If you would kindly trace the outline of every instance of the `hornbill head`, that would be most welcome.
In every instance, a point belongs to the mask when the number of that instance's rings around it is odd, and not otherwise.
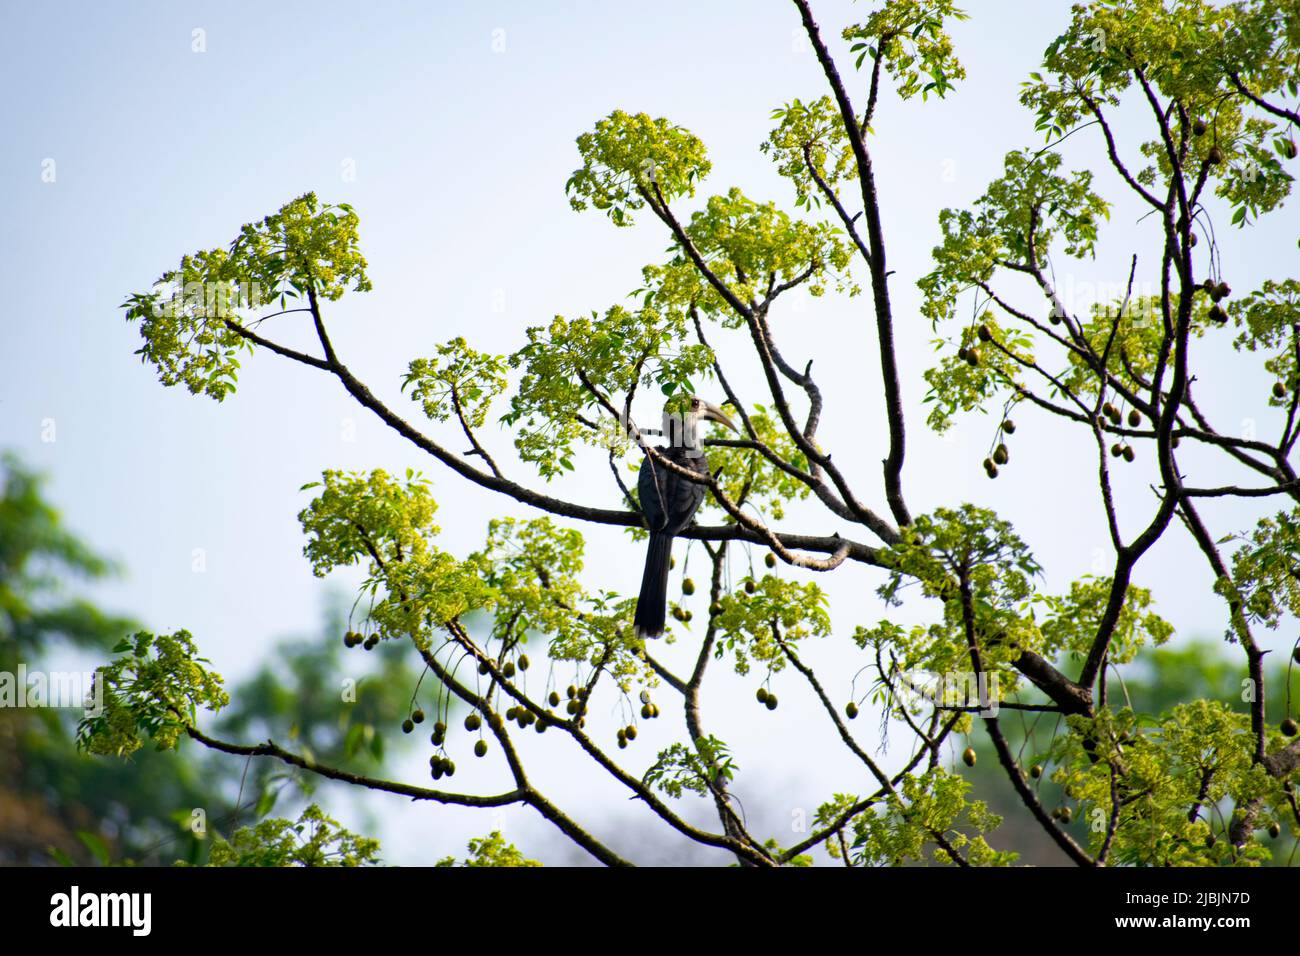
[[[696,396],[692,395],[684,398],[670,399],[664,409],[664,434],[671,437],[671,444],[698,446],[700,442],[698,431],[699,422],[705,420],[716,422],[739,434],[739,430],[732,421],[719,407]]]

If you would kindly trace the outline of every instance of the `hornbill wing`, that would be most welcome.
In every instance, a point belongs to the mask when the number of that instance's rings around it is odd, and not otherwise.
[[[670,565],[672,538],[690,523],[705,494],[705,487],[656,463],[648,454],[643,461],[639,474],[638,489],[641,506],[651,532],[644,571],[634,619],[634,627],[638,636],[644,638],[661,636],[665,625],[667,583]],[[685,449],[674,447],[657,450],[674,463],[702,474],[707,475],[707,462],[700,453],[687,454]]]
[[[646,455],[640,469],[638,483],[639,500],[650,530],[676,534],[689,525],[705,495],[705,486],[654,462],[650,455]],[[705,476],[708,472],[707,461],[701,453],[688,453],[683,447],[657,448],[658,453],[680,467],[686,468]]]

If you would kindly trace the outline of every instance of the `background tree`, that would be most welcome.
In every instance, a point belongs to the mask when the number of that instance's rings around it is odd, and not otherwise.
[[[683,838],[727,850],[745,865],[796,863],[821,844],[852,865],[930,859],[959,865],[1011,863],[986,837],[1000,821],[941,754],[954,734],[986,738],[1023,814],[1073,863],[1255,863],[1271,858],[1269,838],[1300,822],[1290,783],[1300,759],[1294,724],[1266,694],[1260,634],[1300,610],[1294,560],[1299,513],[1272,506],[1300,494],[1294,470],[1300,319],[1296,280],[1280,277],[1244,295],[1229,288],[1215,221],[1245,226],[1276,212],[1291,189],[1300,7],[1293,3],[1126,0],[1077,6],[1021,92],[1046,143],[1007,154],[1004,172],[970,208],[943,212],[932,271],[916,279],[938,339],[927,424],[942,431],[959,415],[991,411],[996,422],[984,471],[993,479],[1011,464],[1017,418],[1095,447],[1098,495],[1112,545],[1108,571],[1047,594],[1027,537],[986,507],[957,501],[915,514],[905,492],[906,433],[886,237],[872,152],[888,145],[875,114],[884,82],[904,101],[945,95],[964,75],[944,25],[964,15],[947,0],[891,0],[843,31],[854,72],[841,71],[806,0],[794,8],[825,76],[827,95],[778,107],[765,148],[794,189],[798,217],[730,189],[682,211],[712,168],[702,141],[669,120],[615,111],[577,139],[581,165],[566,184],[575,210],[600,209],[618,228],[656,221],[672,244],[666,259],[644,267],[642,288],[608,310],[535,327],[512,355],[486,355],[459,338],[412,362],[402,384],[434,427],[421,430],[351,371],[329,337],[325,312],[347,293],[369,290],[355,210],[306,195],[242,230],[230,245],[190,255],[125,306],[162,381],[221,400],[235,387],[241,354],[260,349],[333,377],[361,406],[466,482],[542,511],[542,517],[493,521],[482,549],[460,558],[437,547],[436,504],[420,475],[325,473],[300,518],[316,574],[359,563],[368,574],[346,638],[406,645],[450,697],[468,709],[461,728],[434,728],[430,788],[344,772],[275,742],[233,743],[199,727],[198,709],[221,710],[229,699],[188,634],[141,635],[103,673],[111,707],[81,729],[85,747],[117,755],[187,736],[217,750],[260,757],[413,799],[480,807],[528,804],[601,863],[628,862],[540,791],[525,768],[524,732],[562,734]],[[640,530],[641,517],[623,475],[638,460],[626,426],[638,389],[699,393],[707,382],[725,395],[744,436],[711,441],[701,520],[683,533],[708,554],[707,587],[686,578],[672,616],[699,653],[689,671],[674,672],[631,634],[629,598],[582,586],[583,537],[569,523]],[[807,685],[866,782],[861,792],[828,796],[808,837],[789,847],[751,829],[731,791],[744,760],[709,731],[700,707],[702,683],[721,663],[766,675],[757,698],[776,710],[772,676],[788,669]],[[1118,671],[1174,636],[1137,580],[1155,544],[1170,535],[1192,545],[1213,572],[1240,659],[1243,712],[1221,699],[1195,698],[1143,713],[1110,686]],[[793,293],[863,295],[887,428],[878,493],[835,463],[834,444],[868,440],[862,433],[823,437],[823,394],[810,364],[778,344],[774,324]],[[928,624],[858,623],[853,635],[876,682],[865,692],[843,675],[819,676],[801,658],[801,645],[833,630],[819,574],[872,568],[885,602],[927,608]],[[1216,391],[1231,389],[1192,349],[1225,338],[1263,373],[1277,436],[1236,438],[1213,424]],[[1143,218],[1143,242],[1113,292],[1082,308],[1055,285],[1056,266],[1088,268],[1103,219],[1120,209]],[[669,696],[681,701],[683,739],[629,770],[587,727],[609,709],[620,726],[604,738],[627,750]],[[850,726],[868,695],[912,746],[902,770],[888,774]],[[606,506],[570,501],[521,478],[527,468],[551,482],[600,455],[614,478]],[[487,795],[447,784],[469,751],[506,762],[512,785]],[[999,702],[921,698],[909,690],[919,673],[972,680]],[[1094,169],[1067,170],[1059,145],[1077,134],[1126,190],[1108,199],[1096,192]],[[1032,757],[1018,761],[1006,714],[1050,714],[1055,730]],[[1111,470],[1153,462],[1150,501],[1120,507]],[[316,342],[304,350],[268,336],[261,322],[286,315],[309,325]],[[489,448],[480,431],[503,395],[515,460]],[[817,531],[779,528],[790,501],[807,497],[825,506]],[[715,805],[716,827],[690,824],[673,804],[690,790]],[[741,360],[758,364],[766,390],[741,395],[725,370]],[[1218,505],[1256,504],[1257,525],[1217,527]],[[1228,466],[1244,483],[1201,483]],[[766,549],[761,572],[746,561],[748,548]]]
[[[10,864],[135,862],[142,864],[207,861],[214,845],[243,825],[269,814],[278,803],[292,807],[320,798],[317,775],[192,748],[173,754],[144,747],[128,761],[89,758],[75,747],[79,708],[18,707],[8,700],[0,709],[0,756],[7,771],[0,785],[0,861]],[[75,593],[75,583],[103,578],[120,570],[68,531],[45,496],[42,479],[10,454],[0,460],[0,673],[16,680],[20,662],[29,673],[72,669],[87,653],[98,659],[139,626],[128,618],[105,612]],[[223,734],[267,733],[293,739],[302,752],[356,772],[386,767],[385,735],[376,729],[390,726],[404,714],[416,677],[393,647],[380,650],[374,664],[356,675],[355,699],[340,707],[339,648],[335,640],[317,638],[276,644],[275,661],[235,688],[233,705],[216,724]],[[334,635],[343,613],[331,607],[323,620],[322,635]]]

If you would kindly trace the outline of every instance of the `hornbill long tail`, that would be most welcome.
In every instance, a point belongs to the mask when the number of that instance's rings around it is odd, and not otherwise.
[[[690,524],[705,495],[705,486],[658,463],[648,453],[642,462],[638,483],[639,501],[651,535],[634,620],[634,632],[641,638],[661,637],[665,627],[667,588],[673,538]],[[666,411],[664,433],[671,443],[656,450],[658,454],[679,467],[708,478],[708,466],[699,443],[697,424],[700,418],[721,422],[734,431],[735,427],[719,408],[692,397],[681,422],[670,421],[670,413]]]
[[[673,536],[660,532],[651,532],[650,540],[634,620],[634,633],[643,638],[662,636],[665,625],[668,580]]]

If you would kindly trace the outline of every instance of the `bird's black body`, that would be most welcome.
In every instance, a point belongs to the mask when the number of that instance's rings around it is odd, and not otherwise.
[[[670,566],[672,539],[690,524],[705,495],[705,486],[671,470],[656,462],[647,454],[640,468],[638,487],[640,504],[651,533],[645,568],[634,620],[635,632],[642,637],[659,637],[665,627],[667,583]],[[657,453],[677,465],[708,477],[708,463],[700,449],[682,446],[670,446],[656,449]]]

